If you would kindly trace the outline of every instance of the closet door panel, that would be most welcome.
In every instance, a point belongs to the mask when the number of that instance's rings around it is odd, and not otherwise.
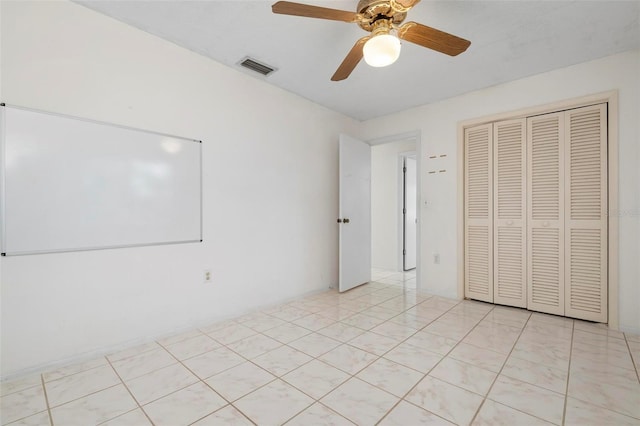
[[[532,310],[560,315],[565,314],[564,265],[564,155],[563,151],[564,113],[554,113],[527,118],[527,151],[528,165],[527,188],[527,278],[528,283],[527,296],[527,308]]]
[[[465,224],[465,296],[474,299],[493,303],[493,248],[492,243],[493,229],[492,208],[493,204],[492,197],[493,188],[492,179],[492,124],[465,129],[464,142],[465,166],[465,210],[464,214]]]
[[[525,226],[526,210],[526,119],[519,119],[494,123],[493,134],[493,168],[494,190],[493,198],[494,226],[493,246],[494,250],[494,303],[520,307],[527,307],[526,274],[526,230]]]
[[[601,322],[607,322],[607,215],[607,112],[604,104],[567,111],[565,118],[565,167],[567,176],[565,182],[565,244],[565,314],[572,317]]]

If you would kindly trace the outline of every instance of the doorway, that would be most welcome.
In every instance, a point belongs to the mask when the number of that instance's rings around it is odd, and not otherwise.
[[[400,285],[410,288],[416,288],[416,278],[418,259],[418,212],[417,194],[418,180],[416,151],[417,147],[417,136],[408,138],[388,139],[380,143],[371,142],[371,238],[372,280],[388,284]]]

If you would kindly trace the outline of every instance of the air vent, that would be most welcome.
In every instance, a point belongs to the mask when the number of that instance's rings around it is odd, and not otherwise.
[[[266,76],[275,71],[276,69],[274,68],[259,62],[252,58],[246,57],[238,63],[239,65]]]

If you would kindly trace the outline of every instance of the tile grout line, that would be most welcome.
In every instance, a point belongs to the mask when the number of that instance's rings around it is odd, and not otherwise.
[[[157,341],[149,341],[149,342],[126,349],[122,351],[117,352],[106,355],[104,357],[108,362],[112,363],[116,363],[147,353],[160,349],[159,345],[158,345]],[[152,344],[150,343],[155,343],[159,347],[152,347],[122,358],[113,360],[109,359],[109,356],[115,355],[118,353],[138,347],[141,347]],[[102,367],[99,366],[95,368]],[[86,371],[88,370],[83,370]],[[78,373],[73,373],[76,374]]]
[[[591,325],[596,324],[603,324],[607,326],[607,333],[599,333],[593,330],[594,329],[575,328],[575,331],[586,333],[603,337],[606,337],[607,339],[626,340],[626,336],[624,332],[619,332],[623,334],[623,337],[616,337],[609,334],[609,329],[608,323],[594,323],[593,321],[585,320],[578,318],[569,317],[560,315],[553,314],[549,314],[555,317],[566,318],[574,320],[574,322],[579,321],[583,324],[587,324]],[[616,329],[612,331],[617,331]]]
[[[49,418],[50,425],[52,426],[54,425],[53,420],[51,409],[49,402],[47,390],[45,385],[44,374],[40,374],[40,377],[44,395],[46,405]]]
[[[470,424],[476,419],[480,411],[484,405],[490,393],[501,374],[505,366],[512,354],[518,342],[527,326],[528,325],[532,315],[530,311],[527,311],[529,314],[517,337],[512,346],[511,349],[505,358],[505,360],[496,376],[492,382],[484,396],[482,401],[471,420]],[[515,408],[508,406],[510,408],[516,410],[525,414],[531,415]],[[536,415],[532,417],[538,418]]]
[[[226,402],[228,406],[231,406],[237,410],[246,418],[250,421],[255,424],[251,419],[230,401],[214,389],[203,379],[187,366],[164,346],[162,344],[158,343],[163,349],[181,365],[191,373],[197,380],[196,382],[185,386],[146,404],[146,405],[181,391],[199,382],[207,387]],[[192,424],[201,420],[217,412],[225,407],[227,405],[224,405],[189,424]],[[225,348],[235,353],[246,360],[246,358],[229,348],[212,337],[207,335],[211,339],[220,344]],[[209,378],[229,370],[237,366],[233,366],[210,376]],[[218,348],[194,356],[187,359],[190,359],[218,349]]]
[[[114,383],[116,384],[109,385],[105,387],[88,393],[75,398],[65,402],[52,407],[51,408],[51,409],[55,409],[61,407],[70,403],[75,402],[79,400],[96,394],[106,390],[109,389],[113,388],[120,385],[122,383]],[[45,410],[41,411],[44,412]]]
[[[283,377],[288,374],[305,366],[315,360],[322,362],[318,357],[323,355],[327,352],[321,354],[317,357],[311,356],[303,351],[302,351],[287,344],[303,338],[313,333],[317,333],[317,331],[310,330],[303,326],[293,323],[296,321],[307,316],[304,316],[290,320],[286,320],[267,314],[273,317],[285,321],[285,324],[280,324],[283,325],[287,324],[300,327],[311,332],[302,336],[287,343],[284,343],[263,333],[271,329],[269,329],[262,331],[258,331],[252,328],[257,334],[274,340],[281,344],[280,346],[257,356],[258,357],[274,350],[276,350],[285,346],[291,349],[302,353],[311,358],[307,361],[293,369],[281,375],[277,375],[257,364],[251,359],[244,356],[240,353],[235,351],[226,345],[224,347],[237,354],[248,362],[274,376],[274,379],[250,391],[234,400],[234,402],[239,400],[279,380],[287,384],[311,399],[313,402],[309,405],[304,407],[301,411],[297,412],[291,417],[285,420],[283,424],[290,421],[297,416],[312,406],[316,403],[322,404],[324,406],[320,401],[321,398],[316,399],[316,398],[306,393],[304,390],[300,389],[288,382]],[[256,424],[250,418],[231,402],[228,403],[239,411],[253,423]],[[211,376],[212,377],[236,367],[235,366]],[[337,385],[339,386],[350,379],[345,379],[346,380]],[[345,343],[340,341],[340,345],[338,347],[343,345]],[[332,390],[322,396],[322,398],[331,392]],[[316,313],[310,312],[309,315],[313,315]],[[337,414],[346,419],[346,418],[338,413]],[[334,321],[334,324],[338,322],[340,321]],[[205,384],[210,387],[206,382]],[[272,328],[279,327],[276,326]],[[323,336],[328,338],[328,336]],[[185,366],[185,368],[189,368]]]
[[[417,405],[405,399],[418,385],[422,381],[455,349],[478,325],[494,308],[493,307],[487,311],[477,323],[444,355],[442,355],[441,359],[426,372],[420,380],[419,380],[399,399],[376,424],[378,424],[384,420],[402,401],[409,403],[417,407]],[[439,319],[455,307],[460,305],[464,299],[463,299],[445,311],[439,316],[419,330],[420,332],[429,325]],[[418,407],[420,408],[447,421],[450,421],[437,414],[423,408],[424,407]],[[458,386],[449,383],[445,381],[445,383],[458,387]]]
[[[317,331],[311,331],[311,333],[307,334],[282,345],[294,350],[302,353],[310,357],[310,360],[279,376],[273,375],[278,379],[286,383],[310,398],[315,402],[300,412],[295,414],[297,417],[300,413],[316,403],[319,403],[323,405],[320,400],[337,388],[355,376],[350,373],[346,372],[320,359],[321,356],[323,356],[337,348],[347,344],[347,343],[327,336],[321,335],[322,336],[338,341],[340,344],[326,352],[324,352],[316,356],[312,356],[307,353],[289,345],[291,343],[301,339],[313,333],[318,333],[318,331],[331,326],[339,322],[335,320],[334,324],[322,328]],[[327,392],[319,398],[315,398],[284,379],[285,376],[309,364],[314,361],[317,361],[348,375],[349,377],[336,386],[335,388]],[[272,374],[274,374],[259,365],[254,363],[254,365],[267,371]],[[296,416],[294,416],[285,421],[288,422],[290,421]],[[297,325],[292,322],[288,321],[289,324]],[[248,393],[249,394],[255,392],[255,390]],[[310,330],[299,325],[297,326]],[[253,363],[250,359],[249,361]]]
[[[493,305],[477,323],[447,352],[429,371],[425,376],[425,377],[429,375],[442,361],[443,360],[451,354],[459,344],[463,342],[466,337],[473,332],[484,319],[494,310],[496,305]],[[483,399],[482,401],[476,410],[476,412],[472,418],[471,423],[476,416],[483,404],[486,399],[486,397],[491,389],[491,386],[484,397],[483,395]],[[448,384],[456,387],[460,389],[467,390],[444,380],[441,380],[444,382]],[[412,389],[410,391],[414,389],[417,385],[417,382]],[[496,375],[496,379],[493,381],[497,380],[499,373]],[[506,364],[506,360],[508,359],[508,355],[503,365]],[[405,397],[409,394],[408,393],[404,395],[406,396]],[[424,380],[424,378],[420,380]],[[467,299],[462,299],[465,300]],[[514,345],[515,347],[515,342]],[[442,379],[437,379],[440,380]],[[476,392],[471,392],[474,393]],[[411,401],[406,401],[409,402]]]
[[[348,343],[361,336],[357,336],[343,343],[355,348],[361,350],[379,358],[374,361],[371,364],[384,356],[399,346],[404,343],[410,338],[414,336],[428,326],[439,319],[444,315],[451,309],[458,305],[456,304],[447,310],[442,312],[439,316],[435,318],[416,331],[411,335],[398,343],[380,355],[361,348],[360,348]],[[406,312],[406,310],[401,313],[393,317],[378,325],[374,326],[374,328],[385,323],[390,321],[394,318]],[[391,337],[382,335],[373,331],[369,330],[364,330],[365,332],[369,332],[385,337]],[[364,368],[368,367],[368,364],[356,373],[356,374],[360,373]],[[442,337],[437,335],[435,336]],[[404,365],[399,363],[397,364]]]
[[[245,397],[250,394],[255,392],[279,380],[294,388],[313,400],[313,401],[309,406],[305,406],[301,411],[296,413],[291,417],[284,421],[288,422],[301,413],[316,403],[320,403],[319,399],[317,399],[306,393],[303,390],[299,389],[282,378],[287,374],[300,368],[310,363],[315,360],[323,362],[316,357],[310,357],[310,360],[300,365],[292,370],[288,371],[281,375],[277,375],[262,367],[254,362],[253,360],[246,357],[240,353],[236,351],[231,348],[226,344],[222,344],[223,347],[231,351],[246,360],[244,362],[250,363],[259,368],[274,376],[274,379],[269,381],[239,397],[232,401],[230,401],[226,398],[214,390],[209,384],[205,382],[205,379],[202,379],[172,354],[170,353],[173,357],[196,377],[217,394],[221,396],[228,404],[237,410],[245,416],[250,421],[255,424],[253,420],[235,405],[234,406],[234,402],[239,400]],[[267,353],[285,346],[309,356],[309,354],[304,353],[304,352],[292,347],[285,343],[283,343],[261,332],[249,327],[257,333],[253,336],[260,335],[274,340],[282,344],[280,346],[257,356],[258,357],[263,355]],[[217,375],[221,374],[243,364],[239,364],[229,368],[212,375],[208,379]],[[302,328],[308,329],[292,322],[300,319],[298,318],[291,320],[283,320],[287,324],[297,325]],[[224,407],[221,408],[203,417],[204,418],[218,411]],[[316,332],[312,331],[310,333],[300,337],[299,339],[309,335]],[[323,352],[320,356],[325,354]],[[195,421],[202,420],[202,418]],[[251,335],[246,338],[252,337]],[[314,313],[309,313],[312,315]],[[276,326],[272,328],[279,327]],[[263,331],[268,331],[268,329]],[[213,339],[210,335],[209,337]],[[240,339],[239,341],[244,339]]]
[[[568,393],[569,385],[571,378],[571,367],[573,352],[573,345],[575,330],[575,320],[572,324],[572,329],[570,345],[569,358],[569,363],[567,369],[567,381],[565,389],[563,412],[561,421],[561,425],[564,425],[566,420],[566,413],[568,401]]]
[[[97,426],[100,426],[117,419],[135,411],[139,409],[139,407],[137,407],[123,413],[119,414],[115,417],[103,421],[99,421],[101,422],[95,425]]]
[[[236,354],[245,360],[245,362],[250,363],[259,368],[274,376],[274,379],[269,381],[266,383],[241,396],[233,401],[236,401],[278,380],[282,380],[282,377],[290,372],[295,370],[309,363],[315,359],[313,357],[308,361],[293,369],[287,372],[280,376],[275,374],[263,367],[255,363],[252,359],[248,358],[240,353],[231,348],[226,344],[222,344],[224,348],[225,348]],[[288,346],[288,344],[282,342],[274,338],[252,328],[248,327],[257,332],[255,335],[246,337],[247,338],[259,335],[266,337],[280,343],[280,346],[258,355],[255,358],[259,357],[268,353],[286,346],[291,349],[295,350],[309,356],[309,355],[295,348]],[[229,368],[216,373],[207,378],[208,379],[228,371],[242,364],[238,364]],[[294,324],[291,320],[283,320],[286,324],[281,324],[277,326],[273,327],[274,328],[287,324],[295,325],[299,327],[304,328],[304,327]],[[186,368],[202,381],[206,380],[201,378],[192,371],[185,364],[185,368]],[[299,338],[301,338],[315,332],[311,331],[310,332]],[[233,406],[240,411],[232,402],[228,403]],[[279,318],[269,314],[266,314],[275,318]],[[264,331],[268,331],[272,328],[264,330]],[[206,382],[205,384],[211,388]],[[297,318],[292,321],[295,321],[299,318]],[[292,341],[298,340],[297,338]],[[231,342],[232,344],[237,342]],[[223,397],[227,402],[227,399]],[[312,398],[309,394],[308,396]],[[240,339],[239,341],[244,339]]]
[[[640,378],[639,365],[637,364],[630,347],[626,334],[624,334],[624,340],[626,344],[627,348],[628,351],[631,358],[632,364],[634,366],[635,372],[639,382],[640,382]]]
[[[274,376],[274,379],[267,382],[253,390],[233,400],[229,400],[218,392],[210,385],[205,381],[217,375],[227,372],[236,367],[242,365],[242,363],[231,367],[214,374],[205,379],[201,379],[198,375],[180,361],[179,362],[205,385],[213,391],[229,404],[228,405],[240,412],[245,418],[255,425],[258,425],[251,418],[238,407],[234,403],[248,395],[274,382],[280,378],[265,369],[264,369],[234,350],[223,344],[223,347],[236,354],[250,363],[266,371]],[[204,416],[204,418],[220,410],[225,407],[222,407],[217,410]],[[200,419],[195,421],[202,420]]]
[[[523,359],[512,355],[513,350],[529,322],[529,319],[536,313],[540,314],[541,312],[525,310],[530,313],[530,315],[522,329],[522,331],[513,346],[512,349],[507,357],[507,360],[513,356],[514,358],[519,359]],[[533,414],[528,413],[521,410],[517,408],[512,407],[504,403],[496,401],[490,400],[494,402],[505,406],[519,412],[543,421],[549,423],[554,424]],[[560,393],[526,381],[518,379],[515,379],[531,386],[545,390],[556,394],[561,395]],[[550,367],[544,364],[541,364],[537,362],[529,361],[535,364],[559,370],[559,368],[555,367]],[[493,383],[490,389],[487,394],[488,395],[490,391],[493,386]],[[569,374],[567,370],[567,382]],[[499,374],[502,374],[503,367]],[[572,324],[572,331],[573,329],[573,322]],[[534,332],[538,335],[540,333]],[[541,314],[548,315],[546,313]],[[505,363],[506,366],[506,360]],[[497,382],[497,376],[496,379]]]
[[[66,374],[60,377],[54,379],[50,379],[48,380],[44,379],[44,375],[48,373],[52,373],[56,371],[56,370],[42,373],[41,375],[44,383],[49,383],[64,379],[70,377],[93,370],[103,367],[104,367],[108,364],[104,364],[93,367],[88,368],[68,374]],[[74,365],[75,364],[71,364],[60,368],[70,367]],[[101,357],[106,359],[106,355]],[[87,362],[91,361],[92,360],[88,360]],[[95,358],[96,360],[100,358]]]
[[[155,425],[151,418],[147,415],[146,411],[142,408],[142,406],[126,384],[125,382],[113,365],[109,359],[105,357],[107,360],[107,362],[121,382],[121,383],[132,398],[138,407],[149,421],[151,425]],[[108,419],[106,421],[110,420],[112,419]],[[127,413],[123,413],[121,414],[125,414]],[[134,410],[129,410],[132,411]]]
[[[356,425],[357,423],[352,421],[345,416],[337,412],[337,411],[326,405],[319,400],[317,400],[316,403],[327,409],[329,410],[336,415]],[[296,417],[294,417],[290,419],[286,421],[289,422],[295,418]],[[323,397],[327,395],[333,391],[331,391],[324,395]]]
[[[115,386],[115,385],[104,388],[79,397],[53,407],[50,406],[48,395],[46,387],[46,383],[48,383],[78,374],[84,372],[94,369],[89,367],[89,369],[70,374],[47,382],[44,378],[44,374],[47,372],[38,374],[40,381],[39,385],[35,385],[27,387],[23,389],[8,393],[1,396],[3,397],[7,396],[27,390],[32,389],[40,385],[42,387],[45,400],[46,409],[26,416],[18,419],[13,420],[12,423],[23,420],[31,416],[47,411],[49,415],[49,420],[51,425],[53,426],[53,420],[51,412],[52,408],[56,408],[66,404],[96,393],[109,388]],[[99,368],[98,366],[93,368]]]
[[[252,359],[247,358],[238,353],[238,355],[246,359],[246,362],[250,363],[258,368],[263,370],[272,375],[274,379],[242,395],[231,402],[230,403],[233,407],[239,411],[256,426],[257,424],[246,414],[238,407],[234,405],[234,403],[247,396],[279,380],[293,387],[312,399],[314,401],[309,406],[305,406],[302,410],[283,422],[283,424],[289,421],[311,406],[317,401],[314,398],[287,382],[282,377],[290,372],[302,367],[316,359],[312,358],[294,369],[287,372],[282,375],[277,375],[255,363]],[[282,344],[281,346],[271,350],[275,350],[288,345]],[[256,357],[258,357],[272,351],[268,351]],[[295,348],[291,348],[296,350]]]

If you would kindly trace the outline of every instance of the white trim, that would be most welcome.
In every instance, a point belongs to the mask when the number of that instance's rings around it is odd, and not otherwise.
[[[464,129],[486,123],[524,117],[576,108],[601,103],[608,103],[608,195],[609,199],[608,212],[618,212],[619,171],[618,166],[618,90],[612,90],[582,97],[565,100],[513,111],[494,114],[478,118],[458,122],[457,159],[458,174],[457,179],[457,199],[458,203],[457,216],[458,223],[457,230],[457,265],[458,283],[457,294],[459,298],[464,298],[464,160],[463,144],[464,140]],[[608,326],[616,331],[619,327],[619,284],[618,280],[619,268],[619,217],[615,214],[608,214]]]
[[[0,108],[0,218],[6,218],[6,211],[4,199],[6,191],[5,186],[6,173],[4,165],[6,160],[5,145],[5,113],[6,109],[4,103]],[[0,252],[5,254],[6,246],[6,220],[0,220]]]
[[[415,140],[417,145],[420,141],[421,135],[421,130],[413,130],[415,131],[405,132],[400,134],[385,136],[364,141],[372,146],[385,144],[387,143],[405,141]]]
[[[619,118],[618,111],[619,104],[618,97],[618,90],[606,93],[607,105],[608,140],[607,144],[608,186],[608,212],[619,213],[619,164],[618,141]],[[610,328],[619,330],[619,214],[608,214],[608,289],[608,323]]]

